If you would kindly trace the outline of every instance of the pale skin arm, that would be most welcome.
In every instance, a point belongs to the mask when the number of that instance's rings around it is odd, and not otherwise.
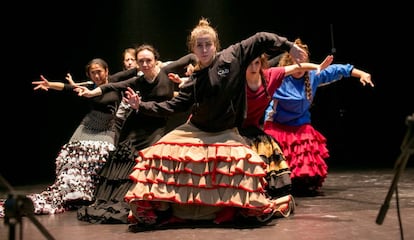
[[[172,73],[168,73],[168,76],[170,80],[176,83],[179,83],[179,88],[181,88],[184,84],[189,78],[190,77],[181,77],[177,74]]]
[[[33,81],[32,84],[36,86],[32,89],[35,90],[36,90],[40,89],[46,91],[47,91],[50,89],[61,91],[62,91],[64,87],[64,83],[60,82],[50,82],[42,75],[40,75],[40,77],[41,81]]]
[[[351,72],[351,76],[353,77],[360,78],[360,81],[362,84],[364,86],[368,84],[369,85],[372,87],[374,87],[374,85],[371,79],[371,74],[368,73],[356,68],[352,68],[354,69]]]
[[[317,70],[317,73],[329,66],[333,61],[333,55],[328,55],[319,65],[317,64],[312,63],[304,62],[299,65],[300,64],[289,65],[284,67],[285,69],[285,74],[286,76],[300,71]]]
[[[46,91],[47,91],[50,89],[61,91],[64,87],[64,83],[60,82],[51,82],[46,79],[43,75],[40,75],[40,77],[41,81],[36,81],[32,82],[33,85],[37,85],[34,88],[34,90],[36,90],[40,89]],[[67,73],[66,77],[65,78],[69,83],[71,85],[76,85],[70,73]]]
[[[70,73],[67,73],[66,77],[65,78],[69,83],[69,84],[73,85],[77,85],[76,84],[73,79]]]
[[[328,66],[333,62],[333,55],[328,55],[321,64],[317,64],[304,62],[303,63],[286,66],[285,67],[285,75],[290,75],[292,74],[300,71],[317,70],[317,73],[324,69]],[[182,78],[177,74],[171,73],[169,73],[168,76],[173,82],[178,83],[180,88],[188,79],[188,77]],[[189,75],[190,74],[191,74],[193,69],[190,69]]]
[[[172,73],[168,73],[168,76],[170,80],[174,82],[179,84],[179,87],[180,89],[189,78],[188,76],[190,76],[194,71],[194,66],[191,64],[190,64],[186,67],[186,71],[185,75],[188,77],[181,77],[177,74]]]
[[[78,96],[88,97],[89,98],[102,95],[102,91],[100,87],[97,87],[92,90],[91,90],[86,87],[82,86],[78,86],[73,90],[78,93]]]
[[[168,73],[168,78],[174,82],[179,84],[179,88],[180,88],[184,85],[187,80],[188,82],[189,77],[194,71],[194,66],[191,64],[190,64],[186,67],[186,71],[185,75],[188,77],[181,77],[177,74],[172,73]]]

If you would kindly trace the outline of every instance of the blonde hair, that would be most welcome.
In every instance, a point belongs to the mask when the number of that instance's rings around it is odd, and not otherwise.
[[[211,37],[216,48],[216,52],[220,50],[220,45],[217,31],[212,27],[211,27],[209,22],[208,19],[203,17],[199,21],[199,22],[195,28],[193,29],[188,37],[187,43],[187,47],[191,53],[196,43],[197,39],[200,35],[204,35],[207,34]]]
[[[136,58],[136,49],[131,47],[124,49],[123,54],[122,52],[122,57],[125,58],[125,55],[128,53]]]
[[[308,72],[305,72],[304,78],[306,79],[304,80],[305,86],[306,96],[309,101],[312,101],[312,89],[310,83],[309,75]],[[291,56],[287,51],[286,53],[284,53],[280,59],[278,66],[285,66],[295,64],[295,63]],[[305,50],[308,55],[308,58],[304,61],[309,62],[309,58],[310,54],[308,46],[302,42],[300,38],[297,38],[294,43],[304,50]]]

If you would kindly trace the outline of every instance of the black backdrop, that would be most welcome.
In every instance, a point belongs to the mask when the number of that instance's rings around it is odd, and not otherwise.
[[[327,137],[331,156],[327,163],[331,169],[342,167],[392,167],[400,152],[400,145],[406,130],[405,120],[414,110],[412,75],[409,68],[400,66],[410,47],[404,44],[404,35],[397,31],[405,26],[378,21],[331,24],[328,20],[311,23],[312,16],[294,17],[293,7],[280,6],[276,1],[256,1],[258,6],[242,5],[240,1],[207,1],[182,1],[178,2],[155,0],[93,1],[78,3],[73,1],[49,3],[13,3],[12,17],[4,21],[4,75],[3,119],[6,119],[3,149],[4,155],[1,162],[0,173],[14,185],[30,182],[52,181],[54,177],[54,160],[61,146],[66,143],[87,109],[81,99],[72,95],[51,91],[47,92],[33,91],[31,82],[43,74],[50,80],[64,80],[65,74],[69,71],[77,81],[85,79],[84,67],[91,58],[100,57],[108,62],[112,73],[121,70],[121,53],[123,49],[137,43],[150,43],[159,50],[162,60],[174,60],[187,53],[186,40],[188,34],[202,16],[210,19],[212,24],[218,30],[222,46],[226,47],[259,31],[275,32],[292,40],[299,37],[310,46],[312,62],[319,62],[335,48],[335,63],[350,63],[361,69],[371,73],[376,88],[362,87],[357,79],[349,78],[319,89],[312,110],[313,125]]]

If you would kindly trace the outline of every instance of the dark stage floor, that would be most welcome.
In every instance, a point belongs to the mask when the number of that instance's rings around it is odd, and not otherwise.
[[[261,240],[268,239],[277,240],[294,239],[298,240],[303,239],[309,240],[316,239],[342,239],[346,240],[361,239],[389,240],[404,239],[414,239],[414,168],[406,168],[399,177],[397,186],[398,198],[396,192],[391,196],[389,208],[382,224],[377,224],[376,220],[381,207],[386,201],[386,197],[396,174],[392,169],[367,169],[363,170],[339,169],[331,169],[323,188],[324,195],[315,197],[296,197],[296,208],[295,213],[287,218],[274,219],[268,226],[257,228],[246,228],[192,227],[177,229],[160,230],[134,233],[128,231],[128,224],[114,225],[92,224],[77,220],[75,212],[66,212],[62,214],[35,216],[33,221],[38,223],[55,239],[115,239],[120,240],[143,239],[147,240],[176,239],[218,239],[225,240],[244,239]],[[22,222],[14,227],[16,234],[10,234],[11,224],[0,224],[0,239],[25,239],[47,239],[32,221],[28,217],[23,217]],[[18,186],[14,188],[20,193],[40,192],[47,184]],[[3,187],[0,197],[6,196]]]

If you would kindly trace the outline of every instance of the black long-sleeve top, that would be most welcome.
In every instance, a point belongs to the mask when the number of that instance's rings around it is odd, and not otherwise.
[[[216,55],[214,60],[211,65],[199,71],[194,72],[186,84],[179,90],[179,95],[170,100],[159,103],[155,101],[147,102],[143,99],[140,103],[139,112],[150,115],[159,116],[167,116],[179,112],[187,111],[192,106],[192,116],[190,122],[203,131],[212,132],[216,132],[236,127],[240,127],[245,117],[246,113],[245,72],[250,62],[263,53],[269,50],[275,51],[279,50],[282,51],[289,50],[293,44],[285,38],[273,33],[259,32],[252,36],[223,50]]]
[[[130,87],[136,91],[140,92],[141,100],[148,101],[162,102],[173,98],[175,83],[168,78],[168,73],[181,73],[185,72],[185,67],[190,63],[194,64],[196,61],[196,56],[193,54],[189,54],[175,61],[174,61],[163,67],[155,78],[153,82],[149,83],[143,76],[130,78],[128,80],[102,85],[100,87],[104,96],[105,94],[112,92],[118,92],[123,91]],[[132,147],[139,150],[148,146],[156,141],[165,134],[168,117],[166,116],[151,116],[139,112],[130,114],[124,123],[120,132],[119,143],[129,141],[132,143]]]
[[[116,111],[122,98],[121,92],[109,92],[86,100],[88,103],[91,110],[96,110],[105,113],[115,114]],[[109,82],[117,82],[132,78],[132,77],[137,75],[137,69],[132,69],[128,70],[124,70],[109,76],[108,79]],[[64,83],[63,91],[72,92],[75,94],[78,94],[74,90],[75,86],[67,83]],[[91,85],[90,88],[95,88],[95,85]]]

